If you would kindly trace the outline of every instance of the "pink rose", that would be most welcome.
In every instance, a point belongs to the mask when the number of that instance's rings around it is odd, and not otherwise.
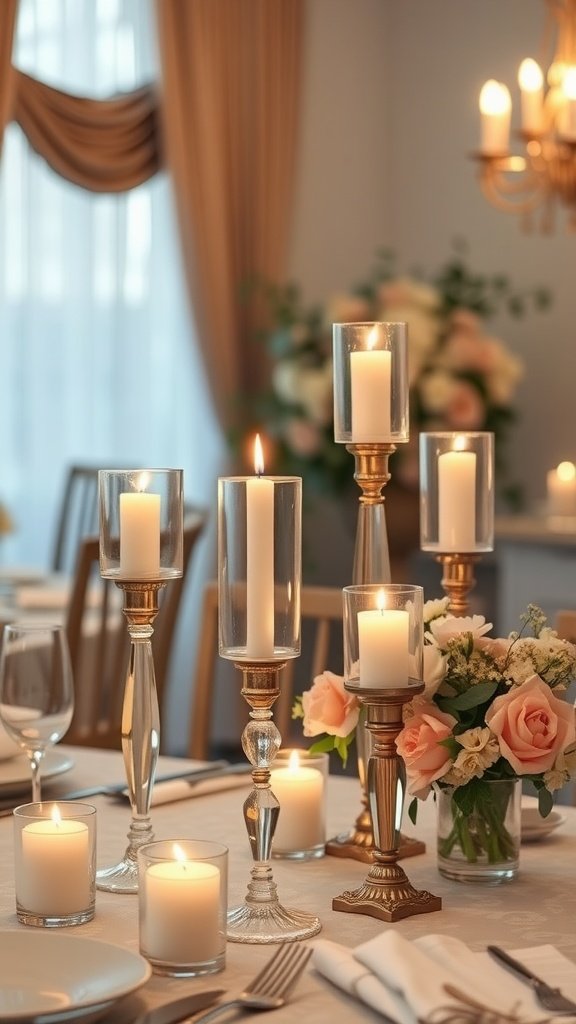
[[[303,730],[304,736],[310,737],[325,733],[339,737],[346,737],[357,725],[359,710],[357,698],[344,689],[344,678],[329,671],[326,671],[315,677],[311,689],[303,693],[302,700],[304,715],[303,719],[304,725]]]
[[[410,718],[396,739],[397,751],[405,762],[408,779],[408,793],[422,799],[427,796],[432,782],[442,777],[450,768],[452,761],[446,748],[438,744],[450,736],[457,721],[453,716],[442,712],[433,703],[426,703],[419,706],[415,715]]]
[[[455,383],[446,409],[446,415],[449,425],[454,429],[469,430],[478,429],[483,425],[485,414],[485,408],[481,395],[475,387],[467,381],[462,380]]]
[[[574,742],[576,738],[575,720],[573,707],[555,696],[538,675],[533,675],[520,686],[495,699],[485,716],[486,723],[497,738],[502,755],[518,775],[546,772],[552,768],[558,754]]]
[[[292,417],[287,422],[285,426],[285,438],[290,449],[298,455],[305,458],[317,455],[321,448],[322,440],[320,430],[318,426],[302,418]]]

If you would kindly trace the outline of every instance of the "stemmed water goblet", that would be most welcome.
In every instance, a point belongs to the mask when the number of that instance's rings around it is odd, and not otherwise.
[[[31,768],[33,802],[41,802],[41,765],[46,751],[63,737],[71,723],[74,701],[72,667],[65,628],[61,625],[15,622],[4,627],[0,652],[0,719],[9,735],[28,756]]]

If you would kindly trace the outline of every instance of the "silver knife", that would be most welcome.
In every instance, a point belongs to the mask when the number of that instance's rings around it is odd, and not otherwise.
[[[496,959],[508,967],[531,986],[541,1005],[548,1010],[560,1014],[576,1014],[576,1003],[570,1000],[562,994],[560,990],[549,985],[536,975],[527,967],[498,946],[489,945],[486,950]]]
[[[196,1013],[209,1007],[219,999],[224,990],[206,990],[175,1000],[151,1010],[131,1020],[131,1024],[176,1024]]]

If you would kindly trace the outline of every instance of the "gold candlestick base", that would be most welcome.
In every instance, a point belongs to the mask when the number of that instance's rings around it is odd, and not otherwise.
[[[254,862],[245,903],[229,911],[227,936],[230,941],[250,943],[267,943],[291,941],[310,937],[320,932],[321,924],[318,918],[304,911],[288,909],[280,904],[270,862],[273,837],[281,808],[270,786],[270,767],[280,746],[281,736],[272,719],[272,707],[279,695],[279,675],[286,662],[274,662],[236,663],[243,676],[242,694],[251,708],[250,721],[242,735],[243,750],[253,767],[252,776],[254,787],[244,803],[244,817]]]
[[[403,726],[402,706],[425,689],[422,683],[399,689],[372,689],[346,682],[345,687],[357,696],[366,709],[366,726],[373,738],[373,747],[368,766],[368,795],[374,837],[373,864],[364,883],[356,890],[344,892],[332,901],[334,911],[365,914],[391,923],[409,916],[441,910],[441,899],[424,890],[416,890],[411,884],[402,868],[397,865],[400,846],[400,833],[398,825],[401,817],[405,786],[405,772],[403,763],[396,751],[395,740]]]
[[[436,560],[442,565],[443,571],[441,585],[445,593],[450,598],[449,609],[454,616],[464,616],[468,614],[469,608],[468,594],[477,585],[474,573],[474,567],[480,556],[476,554],[443,553],[436,556]]]

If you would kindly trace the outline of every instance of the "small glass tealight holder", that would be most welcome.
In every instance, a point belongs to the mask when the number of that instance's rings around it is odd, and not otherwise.
[[[273,839],[272,854],[274,858],[304,860],[322,857],[325,853],[326,833],[326,793],[329,770],[328,753],[310,751],[303,749],[280,749],[275,759],[270,781],[273,792],[280,804],[280,811]]]
[[[423,432],[420,436],[421,549],[438,553],[479,554],[493,549],[494,537],[494,434],[489,432]]]
[[[423,590],[422,586],[403,584],[364,584],[344,587],[344,675],[346,687],[350,689],[399,689],[421,683],[423,676]]]
[[[144,845],[138,851],[139,889],[139,924],[140,952],[150,963],[155,974],[178,977],[191,977],[222,971],[225,966],[226,942],[228,848],[220,843],[204,840],[165,840]]]
[[[183,554],[183,471],[179,469],[163,469],[129,470],[99,470],[100,538],[100,569],[102,577],[122,581],[165,581],[182,576]]]
[[[19,806],[14,811],[15,888],[17,918],[23,924],[48,927],[78,926],[94,918],[95,906],[96,842],[96,807],[83,803],[61,801],[34,803]]]
[[[409,438],[409,401],[407,323],[400,323],[374,322],[376,323],[333,323],[334,397],[334,436],[336,442],[350,444],[384,443],[389,444],[406,443]]]
[[[300,477],[265,476],[256,474],[250,477],[220,477],[218,484],[219,595],[219,656],[238,662],[281,662],[300,655],[301,524],[302,481]]]

